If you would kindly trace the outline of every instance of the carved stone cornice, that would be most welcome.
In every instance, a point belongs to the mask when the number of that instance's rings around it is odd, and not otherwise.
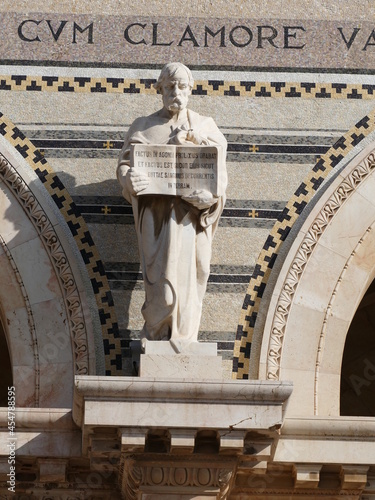
[[[289,315],[296,291],[303,272],[309,260],[314,249],[328,225],[338,211],[358,187],[375,169],[375,153],[371,152],[367,157],[351,170],[331,195],[315,218],[302,241],[290,266],[280,292],[276,306],[271,328],[270,339],[268,349],[266,378],[272,380],[278,380],[280,373],[280,364],[285,333]]]
[[[261,431],[280,428],[283,422],[285,405],[292,391],[293,386],[291,382],[267,381],[208,381],[204,384],[196,381],[181,380],[175,381],[133,377],[108,377],[76,376],[73,411],[73,419],[86,435],[95,424],[97,412],[100,412],[102,427],[133,428],[142,431],[153,427],[171,429],[189,429],[197,430],[210,427],[211,418],[215,413],[215,428],[222,434],[224,439],[229,439],[231,434],[245,431],[250,428]]]
[[[74,355],[74,364],[75,374],[87,374],[89,370],[87,336],[85,321],[80,295],[69,261],[57,234],[52,225],[46,213],[29,187],[17,171],[4,156],[0,153],[0,178],[8,187],[12,192],[36,230],[49,256],[62,291],[68,318],[69,318],[69,327]]]
[[[120,465],[119,485],[123,495],[123,497],[129,500],[138,500],[139,496],[139,489],[143,479],[143,471],[141,467],[137,466],[134,460],[129,459],[126,464],[123,460]]]
[[[167,499],[169,494],[190,494],[203,495],[208,492],[218,499],[226,499],[240,454],[244,454],[253,461],[270,459],[274,444],[278,439],[284,416],[285,405],[292,391],[292,384],[288,382],[260,381],[207,381],[203,384],[197,381],[181,380],[161,380],[133,377],[107,377],[77,376],[72,417],[82,430],[83,454],[97,467],[104,468],[109,456],[115,459],[120,452],[119,483],[123,496],[127,500],[138,500],[140,493],[158,493]]]
[[[215,498],[223,500],[227,498],[231,483],[235,473],[236,465],[236,459],[229,460],[224,458],[220,459],[211,456],[204,460],[197,456],[194,460],[186,461],[186,458],[155,456],[149,458],[141,457],[137,458],[133,456],[129,458],[124,454],[121,461],[119,481],[123,497],[128,500],[137,500],[140,493],[164,494],[168,499],[168,495],[181,494],[188,494],[201,495],[208,492],[215,495]]]

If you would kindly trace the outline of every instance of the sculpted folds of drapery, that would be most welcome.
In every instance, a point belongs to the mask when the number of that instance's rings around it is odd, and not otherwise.
[[[225,195],[214,198],[211,193],[195,192],[186,197],[142,194],[142,187],[137,193],[137,186],[144,186],[147,181],[140,175],[130,183],[130,146],[135,143],[152,144],[215,145],[223,149],[222,161],[218,167],[219,174],[225,191],[226,181],[225,154],[226,150],[226,140],[212,119],[186,109],[187,99],[180,96],[176,85],[170,92],[170,98],[163,96],[164,108],[150,116],[138,118],[131,126],[126,136],[120,156],[118,170],[118,178],[123,190],[124,197],[132,204],[137,235],[146,296],[142,311],[145,321],[140,337],[152,340],[170,340],[197,341],[203,301],[210,269],[212,239],[225,203]],[[180,86],[185,85],[186,76],[182,65],[176,62],[177,70],[166,80],[160,89],[166,93],[165,86],[177,81]],[[177,103],[178,115],[167,111],[169,102]]]

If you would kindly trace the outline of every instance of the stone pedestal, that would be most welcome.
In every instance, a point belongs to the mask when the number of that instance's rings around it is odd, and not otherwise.
[[[133,357],[133,365],[138,368],[138,375],[141,377],[159,378],[173,380],[181,379],[198,380],[218,380],[222,379],[222,357],[217,355],[217,347],[216,343],[207,343],[176,341],[151,341],[143,340],[142,343],[139,341],[132,341],[131,346]]]
[[[118,482],[124,498],[128,500],[172,500],[227,499],[239,466],[245,472],[261,463],[265,471],[280,435],[279,431],[283,422],[286,403],[292,391],[292,384],[278,381],[235,381],[209,380],[204,383],[197,380],[187,380],[159,379],[143,377],[103,377],[81,376],[76,378],[73,419],[82,430],[82,453],[97,470],[104,470],[109,466],[116,467],[119,472]],[[177,354],[164,354],[175,358],[178,364],[179,356],[185,356],[184,352]],[[168,343],[160,342],[156,349],[168,348]],[[212,349],[203,343],[203,349]],[[154,352],[153,356],[165,356]],[[147,347],[144,356],[149,356]],[[190,346],[193,351],[198,346]]]

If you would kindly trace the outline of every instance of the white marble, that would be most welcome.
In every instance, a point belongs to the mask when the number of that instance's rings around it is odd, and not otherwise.
[[[373,205],[375,205],[375,199],[374,195],[375,189],[375,179],[372,175],[370,178],[368,178],[366,182],[361,184],[358,189],[357,192]]]
[[[168,355],[150,354],[141,355],[140,364],[139,377],[146,377],[169,378],[172,380],[182,379],[191,380],[217,380],[223,378],[222,369],[222,361],[221,357],[215,356],[196,356],[181,354]]]
[[[94,425],[109,426],[147,428],[157,423],[157,427],[196,429],[211,428],[214,421],[217,429],[230,429],[243,432],[247,429],[269,429],[274,426],[280,425],[283,419],[283,407],[292,390],[292,385],[288,383],[273,382],[231,381],[207,381],[203,384],[197,381],[178,380],[174,381],[143,378],[97,377],[77,376],[73,412],[75,422],[80,426],[89,429]]]
[[[6,249],[1,246],[0,261],[0,275],[1,283],[6,283],[7,286],[0,289],[1,301],[5,315],[10,314],[14,310],[25,307],[25,300],[24,293],[22,290],[19,275],[18,278],[12,265],[10,254],[5,253]]]
[[[319,334],[321,330],[321,326],[324,319],[324,312],[314,310],[306,305],[293,304],[290,313],[290,319],[287,326],[286,336],[288,334],[288,342],[285,344],[282,355],[282,362],[283,368],[288,369],[305,370],[307,366],[311,366],[315,364],[319,340]],[[302,345],[300,340],[303,335],[304,339]],[[298,351],[298,356],[295,355]]]
[[[7,311],[6,316],[7,324],[6,329],[9,345],[9,349],[12,361],[12,366],[34,365],[35,349],[37,341],[35,331],[31,331],[31,326],[29,322],[30,316],[26,307],[22,307]]]
[[[36,389],[38,378],[35,363],[28,365],[15,364],[12,368],[13,376],[13,382],[16,388],[22,388],[21,390],[17,390],[16,397],[16,402],[17,406],[22,407],[34,406],[36,403],[37,394]]]
[[[300,416],[309,416],[314,414],[314,379],[312,371],[307,363],[306,364],[305,369],[299,369],[282,367],[280,373],[280,378],[283,380],[289,380],[293,381],[293,392],[289,401],[287,409],[287,415]]]
[[[322,465],[315,465],[307,464],[309,465],[301,464],[297,464],[299,465],[294,465],[293,470],[295,477],[295,486],[299,488],[317,488],[319,483],[320,477],[320,472],[322,468]]]
[[[375,208],[373,202],[366,199],[359,192],[355,191],[348,195],[348,200],[341,205],[330,225],[328,230],[323,233],[320,240],[320,245],[326,248],[331,249],[335,252],[347,258],[356,246],[363,233],[363,227],[368,227],[373,223],[373,219]],[[363,185],[367,185],[367,180],[363,180]]]
[[[304,270],[303,276],[306,283],[315,284],[309,288],[307,293],[306,286],[297,286],[294,298],[294,302],[314,310],[321,312],[325,310],[331,297],[334,285],[344,266],[347,259],[343,256],[335,251],[318,244],[314,250],[309,260],[309,264]]]
[[[72,362],[54,362],[40,365],[40,406],[46,408],[69,408],[72,406],[74,373],[72,369]]]
[[[28,296],[31,304],[48,300],[61,296],[61,290],[56,275],[49,257],[40,239],[36,237],[28,241],[17,246],[12,249],[12,255],[15,262],[23,279]]]
[[[71,410],[51,408],[46,409],[32,408],[17,408],[15,412],[16,428],[16,453],[25,456],[67,458],[72,456],[77,457],[81,455],[81,446],[80,431],[75,425],[72,419]],[[9,434],[7,427],[8,417],[7,408],[0,409],[0,423],[1,427],[0,436],[0,455],[8,456],[9,450],[7,446]]]
[[[70,332],[68,327],[69,319],[66,314],[64,301],[61,297],[57,299],[40,302],[32,306],[33,315],[36,325],[36,331],[39,347],[39,356],[41,365],[49,364],[54,365],[57,363],[73,362]]]
[[[181,379],[194,380],[219,380],[223,378],[222,362],[222,358],[217,356],[217,343],[204,343],[184,341],[183,339],[179,339],[161,342],[143,339],[142,344],[144,353],[140,354],[140,358],[135,356],[135,352],[139,349],[140,342],[136,341],[132,342],[131,347],[133,354],[133,359],[139,366],[139,377],[154,377],[173,380]]]
[[[145,322],[140,337],[154,340],[183,339],[197,341],[203,301],[210,269],[211,249],[212,241],[225,201],[225,190],[227,182],[225,163],[226,141],[213,120],[186,109],[194,82],[190,70],[180,63],[168,63],[162,70],[155,87],[162,94],[163,108],[155,113],[135,120],[128,130],[119,159],[117,176],[122,188],[123,196],[132,204],[146,296],[142,311]],[[217,177],[221,179],[222,188],[219,192],[202,189],[191,190],[183,196],[145,195],[152,183],[140,167],[134,168],[132,145],[137,143],[153,145],[163,144],[191,146],[218,146],[222,151],[222,159],[218,164]]]
[[[371,253],[375,254],[375,247],[371,248],[375,243],[375,232],[373,229],[372,241],[366,244],[366,251],[363,247],[364,252],[361,252],[362,256],[358,253],[351,258],[350,266],[345,271],[340,279],[340,283],[336,284],[334,300],[331,300],[330,316],[350,323],[353,318],[353,310],[357,310],[365,292],[372,281],[373,269],[375,263],[375,259],[369,255],[369,258],[365,257],[366,260],[362,260],[364,253]]]
[[[217,344],[210,342],[187,342],[181,339],[175,341],[173,340],[161,343],[156,341],[149,341],[145,339],[142,342],[142,346],[145,354],[172,355],[179,353],[185,354],[187,356],[217,356]]]
[[[289,462],[311,464],[351,464],[375,464],[375,447],[373,441],[375,430],[375,423],[373,418],[358,418],[354,420],[350,417],[332,418],[315,418],[286,418],[275,454],[274,461],[281,464]]]
[[[314,394],[316,401],[316,407],[315,412],[317,415],[336,416],[339,414],[338,410],[340,407],[340,394],[339,390],[341,382],[341,373],[337,373],[337,369],[333,372],[328,372],[324,371],[324,365],[319,371],[316,380]],[[340,350],[338,349],[337,359],[340,355]],[[339,363],[342,359],[342,354],[339,361]],[[333,353],[331,357],[334,357]]]
[[[0,212],[1,234],[10,249],[29,240],[35,236],[36,232],[34,227],[30,220],[25,215],[23,209],[10,189],[4,182],[0,182]]]

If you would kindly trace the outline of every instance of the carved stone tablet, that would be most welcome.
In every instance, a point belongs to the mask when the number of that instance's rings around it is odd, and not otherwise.
[[[140,195],[149,194],[185,196],[198,189],[205,189],[215,196],[223,195],[223,183],[218,171],[218,164],[220,164],[222,151],[221,146],[158,145],[132,144],[131,148],[130,163],[132,168],[139,170],[146,174],[150,181],[148,187],[138,194]]]

